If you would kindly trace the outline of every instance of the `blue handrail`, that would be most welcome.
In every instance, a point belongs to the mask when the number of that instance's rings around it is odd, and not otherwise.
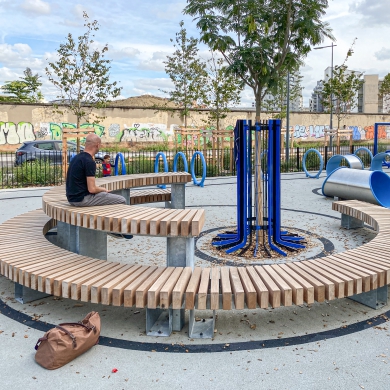
[[[183,161],[184,167],[184,171],[187,172],[188,172],[188,163],[186,157],[183,152],[179,152],[175,155],[173,163],[173,172],[177,172],[177,165],[179,157],[181,157]]]
[[[159,162],[160,156],[162,157],[164,165],[164,172],[168,172],[168,164],[167,159],[165,153],[161,152],[158,152],[155,158],[154,171],[156,173],[160,172],[159,171]],[[166,188],[166,185],[157,185],[157,187],[164,189]]]
[[[207,169],[206,168],[206,162],[204,157],[202,153],[198,151],[196,151],[193,156],[191,160],[191,173],[194,185],[201,186],[199,187],[204,187],[204,181],[205,183]],[[197,180],[195,176],[195,164],[196,156],[199,155],[201,159],[203,168],[202,177],[201,181],[199,183]]]
[[[120,158],[121,162],[122,169],[121,173],[122,175],[126,175],[126,166],[124,156],[121,152],[117,153],[115,160],[114,175],[117,176],[118,176],[118,168],[119,164],[118,163]]]
[[[324,166],[324,162],[322,156],[318,150],[314,149],[310,149],[308,150],[307,150],[303,157],[303,161],[302,162],[303,169],[307,177],[312,178],[317,178],[317,180],[322,172]],[[306,167],[306,162],[307,156],[309,153],[310,152],[314,152],[319,156],[320,162],[320,166],[319,170],[317,174],[309,174]]]

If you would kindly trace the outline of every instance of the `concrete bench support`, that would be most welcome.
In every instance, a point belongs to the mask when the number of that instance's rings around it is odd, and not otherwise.
[[[348,297],[352,300],[360,303],[373,309],[379,309],[386,305],[387,305],[388,295],[388,285],[383,286],[377,289],[366,292]]]
[[[14,284],[15,288],[15,300],[23,304],[31,302],[48,297],[51,294],[48,294],[31,289],[20,284],[15,282]]]
[[[103,260],[107,260],[107,233],[104,231],[89,229],[72,225],[58,221],[57,226],[57,245],[62,248],[78,254]]]
[[[364,222],[361,220],[345,214],[341,214],[341,226],[346,229],[355,229],[364,227]]]

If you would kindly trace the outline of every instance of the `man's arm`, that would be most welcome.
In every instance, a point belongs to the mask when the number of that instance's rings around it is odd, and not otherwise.
[[[110,192],[105,188],[97,186],[96,185],[95,177],[93,176],[87,176],[87,185],[89,193],[94,194],[96,194],[102,192]]]

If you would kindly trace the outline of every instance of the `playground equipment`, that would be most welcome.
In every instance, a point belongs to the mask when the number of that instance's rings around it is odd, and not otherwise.
[[[329,177],[330,173],[339,168],[340,164],[344,158],[346,161],[350,169],[364,170],[364,165],[360,158],[357,156],[353,154],[347,154],[345,155],[335,155],[331,157],[327,163],[326,168],[326,172]]]
[[[371,163],[373,159],[373,155],[371,151],[366,147],[361,147],[357,149],[354,152],[355,155],[358,156],[358,152],[363,151],[367,152],[370,158],[370,163]]]
[[[204,187],[204,184],[206,177],[207,170],[206,161],[202,153],[196,150],[192,157],[190,166],[191,172],[190,172],[193,180],[193,184],[197,186]],[[159,173],[159,162],[160,156],[163,160],[164,166],[164,172],[168,172],[168,164],[166,156],[164,152],[158,152],[155,159],[154,169],[155,173]],[[180,156],[182,158],[185,172],[188,172],[188,163],[186,157],[183,152],[178,152],[175,156],[173,162],[173,171],[177,173],[177,165]],[[202,172],[202,179],[199,181],[197,181],[195,173],[195,166],[196,156],[199,156],[201,159],[203,169]],[[166,185],[158,185],[159,189],[160,188],[166,189]]]
[[[308,150],[307,150],[303,157],[303,161],[302,162],[303,169],[306,175],[306,177],[313,178],[317,178],[317,180],[322,172],[324,166],[324,162],[322,156],[318,150],[314,149],[310,149]],[[306,163],[307,155],[312,152],[313,152],[317,154],[320,160],[320,166],[319,170],[317,174],[309,174],[308,170],[307,172]]]
[[[117,153],[115,160],[114,173],[115,176],[118,176],[119,172],[118,173],[119,163],[119,159],[121,163],[121,175],[126,175],[126,166],[125,159],[122,153]]]
[[[374,128],[374,153],[372,154],[376,155],[378,152],[378,134],[379,126],[390,126],[390,123],[388,122],[377,122],[379,123],[375,123]]]
[[[168,164],[167,159],[165,153],[161,152],[158,152],[155,158],[154,171],[156,173],[160,172],[159,171],[159,161],[160,157],[162,157],[164,166],[164,172],[168,172]],[[166,185],[157,185],[157,187],[162,189],[166,189]]]
[[[330,173],[330,174],[325,180],[322,187],[322,192],[324,196],[333,197],[337,197],[349,200],[359,200],[380,205],[384,207],[390,208],[390,177],[386,174],[380,171],[370,171],[351,169],[346,169],[340,167]]]
[[[382,167],[386,165],[388,169],[390,164],[385,160],[386,156],[390,156],[390,151],[386,151],[388,152],[384,152],[376,154],[372,159],[371,164],[370,171],[382,171]]]
[[[254,252],[255,257],[260,245],[269,254],[271,249],[286,257],[286,252],[280,248],[293,250],[305,247],[300,243],[303,239],[281,230],[280,165],[280,149],[281,141],[280,120],[270,120],[269,122],[257,123],[253,127],[251,121],[238,120],[234,131],[236,170],[237,168],[237,232],[218,235],[218,241],[214,241],[213,245],[227,249],[225,253],[231,253],[249,246],[252,240],[252,232],[255,232],[256,240]],[[254,132],[255,142],[254,158],[255,162],[254,179],[252,175],[252,132]],[[261,154],[267,149],[267,169],[260,169],[265,164]]]

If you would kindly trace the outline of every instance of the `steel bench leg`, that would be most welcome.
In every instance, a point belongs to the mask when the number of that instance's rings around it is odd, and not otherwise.
[[[148,336],[170,336],[172,332],[173,328],[173,318],[172,309],[146,309],[146,332]]]
[[[362,293],[354,295],[348,298],[352,300],[360,303],[374,309],[379,309],[386,305],[387,305],[388,295],[388,287],[387,285],[377,289]]]
[[[57,227],[57,245],[65,249],[81,255],[87,256],[103,260],[107,260],[107,232],[75,226],[62,222],[58,222]]]
[[[114,194],[115,194],[123,196],[126,200],[126,204],[129,205],[130,205],[130,189],[120,189],[122,190],[116,190],[111,192]]]
[[[189,311],[189,338],[214,338],[215,320],[215,311],[214,309],[212,318],[206,319],[205,318],[199,319],[196,316],[195,309]]]
[[[359,219],[353,217],[345,214],[342,214],[341,217],[341,226],[346,229],[353,229],[360,228],[364,227],[364,222]]]
[[[176,184],[171,184],[171,200],[170,204],[171,208],[176,209],[184,209],[185,207],[185,184],[183,183],[180,183]]]
[[[27,303],[44,298],[50,296],[50,294],[48,294],[35,290],[29,288],[22,285],[18,283],[15,283],[15,300],[23,304]]]
[[[194,268],[194,237],[167,237],[167,260],[166,262],[168,267],[189,267]],[[174,331],[180,331],[183,327],[185,323],[185,309],[176,309],[172,310],[173,320],[172,318],[173,328]]]

